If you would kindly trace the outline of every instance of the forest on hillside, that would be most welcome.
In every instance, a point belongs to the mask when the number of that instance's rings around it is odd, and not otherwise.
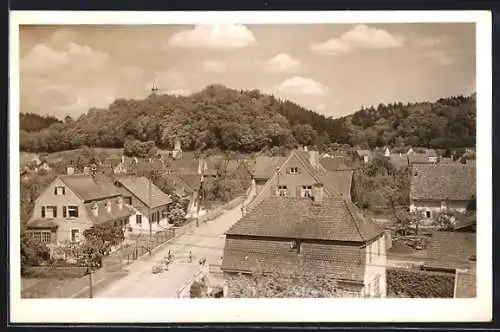
[[[363,147],[371,147],[385,145],[405,145],[443,147],[455,147],[472,146],[475,142],[475,96],[441,99],[433,103],[428,102],[402,105],[398,103],[363,109],[347,117],[336,119],[329,118],[302,107],[292,102],[264,94],[257,90],[234,90],[221,85],[210,85],[203,90],[188,96],[158,95],[141,100],[117,99],[106,109],[93,108],[75,120],[68,118],[40,130],[33,130],[32,126],[21,126],[20,147],[21,151],[40,152],[53,152],[78,148],[85,146],[119,148],[132,141],[153,142],[158,148],[171,149],[176,139],[180,139],[184,150],[201,150],[215,149],[228,151],[253,152],[279,147],[291,148],[297,145],[322,146],[331,143],[348,144]]]
[[[28,132],[35,132],[49,127],[53,124],[58,123],[62,123],[62,121],[52,116],[43,116],[38,114],[32,113],[20,113],[20,130]]]

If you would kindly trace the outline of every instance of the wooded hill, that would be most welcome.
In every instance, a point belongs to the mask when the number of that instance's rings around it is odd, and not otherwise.
[[[334,119],[323,116],[289,101],[263,94],[257,90],[246,91],[230,89],[220,85],[210,85],[203,90],[188,96],[159,95],[140,100],[117,99],[106,109],[91,109],[74,121],[69,117],[63,122],[56,122],[36,132],[32,126],[21,125],[20,145],[21,151],[52,152],[77,148],[85,146],[116,148],[122,147],[128,140],[153,141],[160,148],[171,149],[176,139],[180,139],[185,150],[217,149],[244,152],[253,152],[272,147],[293,147],[297,145],[321,145],[334,142],[362,146],[398,145],[402,144],[418,146],[445,147],[473,146],[475,142],[475,96],[446,98],[438,101],[403,105],[398,103],[363,109],[347,117]]]

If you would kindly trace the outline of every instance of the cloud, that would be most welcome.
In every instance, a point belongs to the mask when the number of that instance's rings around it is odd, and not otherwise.
[[[280,53],[271,59],[265,62],[262,67],[263,70],[269,73],[277,74],[286,73],[295,73],[299,70],[301,65],[299,61],[294,59],[285,53]]]
[[[57,30],[53,33],[52,34],[49,41],[50,45],[51,45],[57,48],[58,47],[65,46],[70,43],[75,42],[77,35],[76,31],[72,30],[64,29],[60,29],[62,30]]]
[[[37,76],[52,75],[57,71],[71,72],[72,74],[81,73],[87,73],[90,71],[99,71],[106,67],[109,57],[107,53],[96,51],[89,47],[73,43],[68,43],[62,51],[56,50],[45,44],[36,44],[21,60],[20,68],[24,75],[31,76]]]
[[[213,60],[208,60],[203,63],[203,69],[208,72],[216,73],[221,74],[219,73],[223,73],[227,70],[227,66],[224,62]]]
[[[405,40],[403,36],[393,35],[383,29],[375,28],[362,24],[356,26],[344,33],[338,38],[331,39],[322,43],[315,43],[310,46],[310,50],[325,55],[336,56],[349,53],[358,49],[378,49],[393,48],[402,46]]]
[[[327,87],[316,81],[310,78],[306,78],[298,76],[294,76],[283,81],[280,85],[276,86],[276,90],[284,94],[291,95],[298,95],[319,96],[323,95],[327,93]]]
[[[442,36],[430,37],[424,37],[416,40],[414,43],[417,47],[426,48],[434,48],[447,44],[450,40],[449,36],[443,35]]]
[[[434,61],[437,64],[441,66],[449,66],[455,63],[456,61],[456,53],[450,50],[434,50],[426,52],[422,53],[421,57]]]
[[[242,48],[256,44],[256,41],[252,32],[243,25],[198,25],[192,29],[179,32],[173,35],[169,40],[168,45],[173,47],[196,48],[232,49],[237,49]]]
[[[190,90],[186,89],[170,89],[172,90],[168,90],[164,93],[171,95],[183,96],[187,96],[193,93]]]

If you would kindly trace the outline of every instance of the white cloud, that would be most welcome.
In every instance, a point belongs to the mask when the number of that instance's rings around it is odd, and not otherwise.
[[[70,61],[68,54],[61,52],[56,51],[44,44],[36,44],[21,60],[20,67],[23,72],[36,75],[38,74],[42,74],[46,72],[50,72],[56,69],[69,63]]]
[[[425,37],[418,39],[414,42],[417,47],[428,48],[433,48],[447,44],[450,40],[449,36],[443,35],[442,36],[432,37]]]
[[[169,46],[191,48],[204,48],[227,49],[235,49],[242,48],[253,45],[256,43],[253,33],[243,25],[198,25],[192,29],[179,32],[170,38],[168,44]]]
[[[167,90],[165,93],[167,94],[181,96],[187,96],[191,94],[192,92],[190,90],[186,89],[170,89],[172,90]]]
[[[280,85],[276,86],[276,90],[284,94],[291,95],[300,95],[319,96],[323,95],[327,93],[327,87],[316,81],[310,78],[306,78],[298,76],[294,76],[283,81]]]
[[[345,54],[353,51],[357,49],[378,49],[393,48],[402,46],[405,40],[403,36],[393,35],[383,29],[375,28],[362,24],[356,26],[344,33],[338,38],[331,39],[322,43],[315,43],[310,46],[310,50],[325,55],[333,55],[335,56]]]
[[[280,53],[274,57],[263,64],[262,69],[267,72],[275,74],[286,73],[296,73],[300,68],[300,62],[294,59],[285,53]]]
[[[227,66],[224,62],[213,60],[208,60],[203,63],[203,69],[208,72],[217,73],[223,73],[227,70]]]

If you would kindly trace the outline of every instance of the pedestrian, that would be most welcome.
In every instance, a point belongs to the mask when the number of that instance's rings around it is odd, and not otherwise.
[[[192,253],[190,249],[189,254],[189,263],[193,262],[192,261]]]

